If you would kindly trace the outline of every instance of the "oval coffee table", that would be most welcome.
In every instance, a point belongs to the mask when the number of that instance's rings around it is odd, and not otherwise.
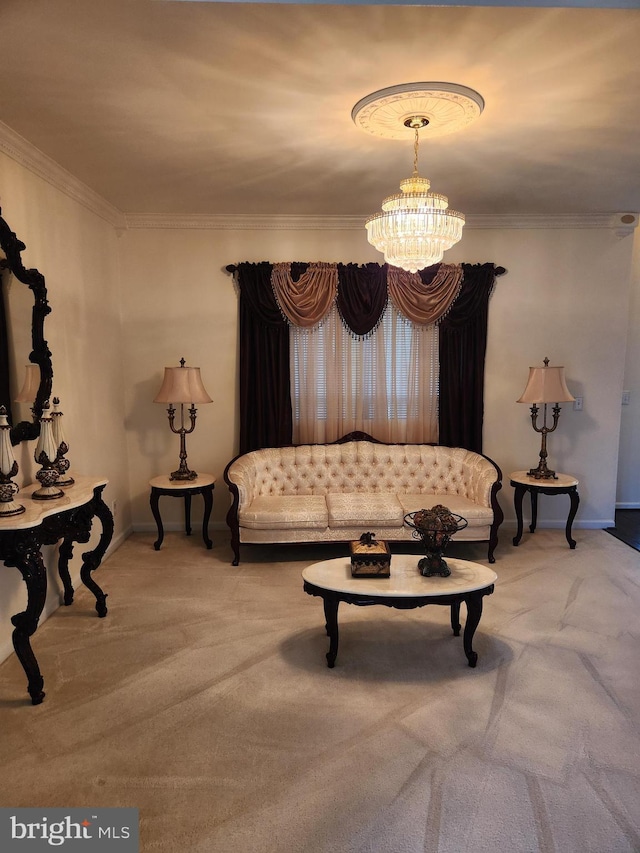
[[[338,649],[338,606],[341,601],[359,606],[381,605],[401,609],[412,609],[431,604],[451,606],[451,623],[454,635],[459,637],[461,626],[459,620],[460,602],[466,603],[467,616],[463,637],[463,646],[470,667],[476,667],[478,655],[472,648],[472,640],[481,617],[484,596],[492,594],[497,576],[495,572],[482,564],[446,557],[446,562],[451,571],[450,577],[423,577],[417,567],[419,555],[398,554],[391,557],[391,576],[387,578],[374,578],[352,577],[350,559],[345,557],[318,562],[304,569],[302,573],[305,593],[323,598],[327,632],[330,642],[327,662],[330,669],[334,667]]]

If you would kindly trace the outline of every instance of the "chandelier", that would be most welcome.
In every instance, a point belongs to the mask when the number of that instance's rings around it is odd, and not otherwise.
[[[368,241],[384,254],[385,262],[412,272],[440,262],[445,252],[461,239],[465,218],[463,214],[448,208],[448,197],[430,191],[430,181],[418,173],[419,130],[433,136],[442,135],[463,128],[480,115],[485,104],[480,95],[467,87],[444,83],[418,83],[392,87],[373,93],[357,103],[352,112],[353,121],[364,130],[387,138],[405,138],[409,131],[414,135],[414,166],[412,176],[401,181],[400,192],[383,199],[382,211],[367,218],[366,225]]]

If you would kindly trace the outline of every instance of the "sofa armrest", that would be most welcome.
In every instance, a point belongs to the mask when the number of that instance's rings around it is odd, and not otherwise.
[[[237,457],[228,464],[224,473],[224,479],[230,489],[232,495],[237,495],[239,507],[247,506],[256,496],[255,492],[256,484],[256,468],[253,454],[249,453]]]
[[[501,488],[502,473],[496,464],[489,458],[477,453],[469,451],[466,456],[463,468],[468,498],[478,504],[487,507],[493,507],[493,499],[495,492]],[[498,484],[497,489],[493,489]]]
[[[239,547],[240,543],[239,520],[240,506],[246,506],[254,499],[256,486],[256,467],[254,463],[253,454],[249,453],[235,458],[226,466],[223,476],[229,488],[232,501],[227,514],[226,520],[231,532],[231,546],[234,553],[233,565],[239,565]]]

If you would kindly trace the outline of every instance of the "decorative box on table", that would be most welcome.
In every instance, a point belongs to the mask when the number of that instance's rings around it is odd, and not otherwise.
[[[390,565],[391,555],[388,543],[374,539],[375,534],[369,532],[363,534],[358,541],[350,542],[351,572],[353,577],[373,578],[377,577],[386,578],[390,577]]]

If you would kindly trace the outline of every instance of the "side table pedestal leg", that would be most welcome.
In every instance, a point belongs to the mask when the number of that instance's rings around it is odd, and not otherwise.
[[[158,533],[158,537],[154,544],[154,548],[156,551],[160,550],[164,536],[164,531],[159,509],[159,493],[152,488],[150,499],[150,505],[153,516],[156,522]]]
[[[203,489],[202,493],[204,504],[204,510],[202,528],[202,536],[207,549],[211,549],[213,544],[208,534],[208,526],[213,504],[213,487],[209,488]]]
[[[570,510],[566,526],[566,538],[571,549],[575,549],[577,544],[575,539],[573,539],[571,533],[573,520],[575,519],[579,504],[579,496],[577,491],[575,488],[569,491],[569,495],[571,503]]]
[[[516,514],[517,526],[517,530],[516,535],[513,539],[513,545],[517,546],[522,538],[523,528],[523,517],[522,512],[523,498],[526,490],[526,486],[514,484],[514,506]]]

